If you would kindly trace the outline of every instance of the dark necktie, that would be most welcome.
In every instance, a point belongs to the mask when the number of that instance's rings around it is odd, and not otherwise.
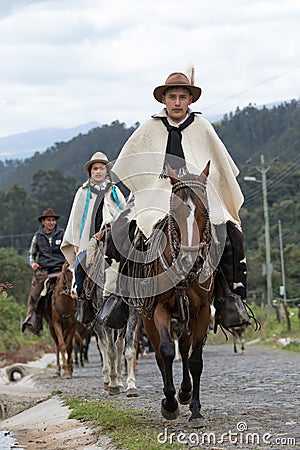
[[[105,194],[109,189],[111,185],[112,184],[108,183],[105,189],[101,189],[99,190],[97,189],[93,186],[91,186],[91,192],[97,195],[94,206],[92,214],[91,225],[90,233],[90,237],[92,237],[95,233],[99,231],[102,223],[103,218],[102,214],[104,199]]]
[[[170,125],[166,117],[160,117],[162,123],[166,126],[168,133],[168,138],[167,143],[165,161],[164,166],[165,168],[166,162],[177,172],[181,168],[185,167],[185,158],[181,142],[182,140],[182,136],[181,131],[190,125],[194,120],[194,113],[191,113],[187,119],[178,127]]]

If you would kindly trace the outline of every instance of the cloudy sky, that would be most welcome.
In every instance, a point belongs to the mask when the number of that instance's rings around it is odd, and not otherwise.
[[[174,71],[185,71],[192,63],[195,67],[196,84],[202,87],[203,94],[194,107],[208,118],[246,106],[250,103],[259,105],[299,98],[300,60],[300,4],[299,0],[118,0],[0,0],[0,136],[49,127],[71,127],[91,121],[98,121],[104,125],[118,119],[130,126],[137,121],[141,122],[160,109],[160,105],[152,97],[153,87],[164,83],[168,74]]]

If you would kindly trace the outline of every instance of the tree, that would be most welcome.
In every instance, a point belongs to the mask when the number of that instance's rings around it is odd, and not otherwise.
[[[20,339],[20,317],[26,312],[25,308],[18,304],[14,298],[15,297],[8,297],[0,293],[0,308],[1,312],[0,319],[0,351],[15,350],[19,349]]]
[[[30,284],[32,275],[32,271],[28,264],[27,265],[26,257],[18,255],[16,250],[12,248],[0,248],[0,271],[1,283],[8,282],[13,285],[13,289],[11,289],[10,294],[15,298],[18,303],[22,304],[26,304],[30,288]]]
[[[59,171],[55,169],[48,170],[48,171],[42,169],[34,173],[32,180],[32,192],[39,211],[41,212],[46,208],[50,207],[54,209],[56,213],[63,216],[61,221],[61,225],[65,225],[67,221],[75,192],[77,187],[75,178],[65,176]]]
[[[0,247],[6,247],[10,246],[16,248],[21,253],[28,245],[32,231],[36,225],[35,225],[37,213],[37,209],[31,195],[26,192],[23,187],[16,185],[12,185],[6,192],[0,191],[0,215],[1,219],[0,230]]]

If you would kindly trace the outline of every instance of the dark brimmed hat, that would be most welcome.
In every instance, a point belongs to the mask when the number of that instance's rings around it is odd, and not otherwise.
[[[85,163],[84,168],[85,171],[88,172],[91,165],[95,163],[102,163],[106,165],[107,165],[110,169],[112,165],[109,161],[107,157],[104,153],[100,152],[97,152],[93,154],[90,160]]]
[[[176,72],[169,75],[166,80],[164,85],[159,86],[154,89],[153,94],[155,99],[161,103],[162,103],[162,97],[168,88],[183,87],[189,89],[193,98],[192,102],[196,102],[199,98],[202,92],[201,88],[194,85],[193,81],[191,82],[186,75],[180,72]]]
[[[57,215],[53,209],[51,208],[47,208],[41,213],[43,214],[39,216],[37,220],[41,222],[44,219],[50,217],[54,217],[56,220],[60,218],[62,216]]]

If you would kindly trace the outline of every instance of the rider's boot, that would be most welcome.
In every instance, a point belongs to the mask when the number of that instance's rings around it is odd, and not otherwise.
[[[34,334],[39,337],[40,335],[40,333],[43,329],[43,316],[39,314],[36,314],[36,318],[35,325],[30,331]]]
[[[25,329],[27,329],[32,332],[34,332],[36,328],[36,315],[35,311],[31,311],[27,316],[23,323],[22,324],[22,333],[24,333]]]
[[[87,298],[84,292],[79,292],[78,294],[77,311],[77,320],[84,325],[86,325],[90,323],[94,320],[95,316],[91,298]]]
[[[215,331],[218,324],[226,329],[250,324],[250,318],[246,308],[246,302],[247,291],[246,287],[247,279],[247,270],[246,261],[243,244],[243,233],[231,222],[227,222],[227,236],[223,254],[220,263],[218,271],[215,278],[215,294],[214,305],[216,309],[215,318]]]
[[[41,297],[39,300],[38,305],[36,311],[36,326],[34,331],[33,332],[35,335],[40,336],[40,333],[43,329],[43,319],[45,307],[45,297]]]

